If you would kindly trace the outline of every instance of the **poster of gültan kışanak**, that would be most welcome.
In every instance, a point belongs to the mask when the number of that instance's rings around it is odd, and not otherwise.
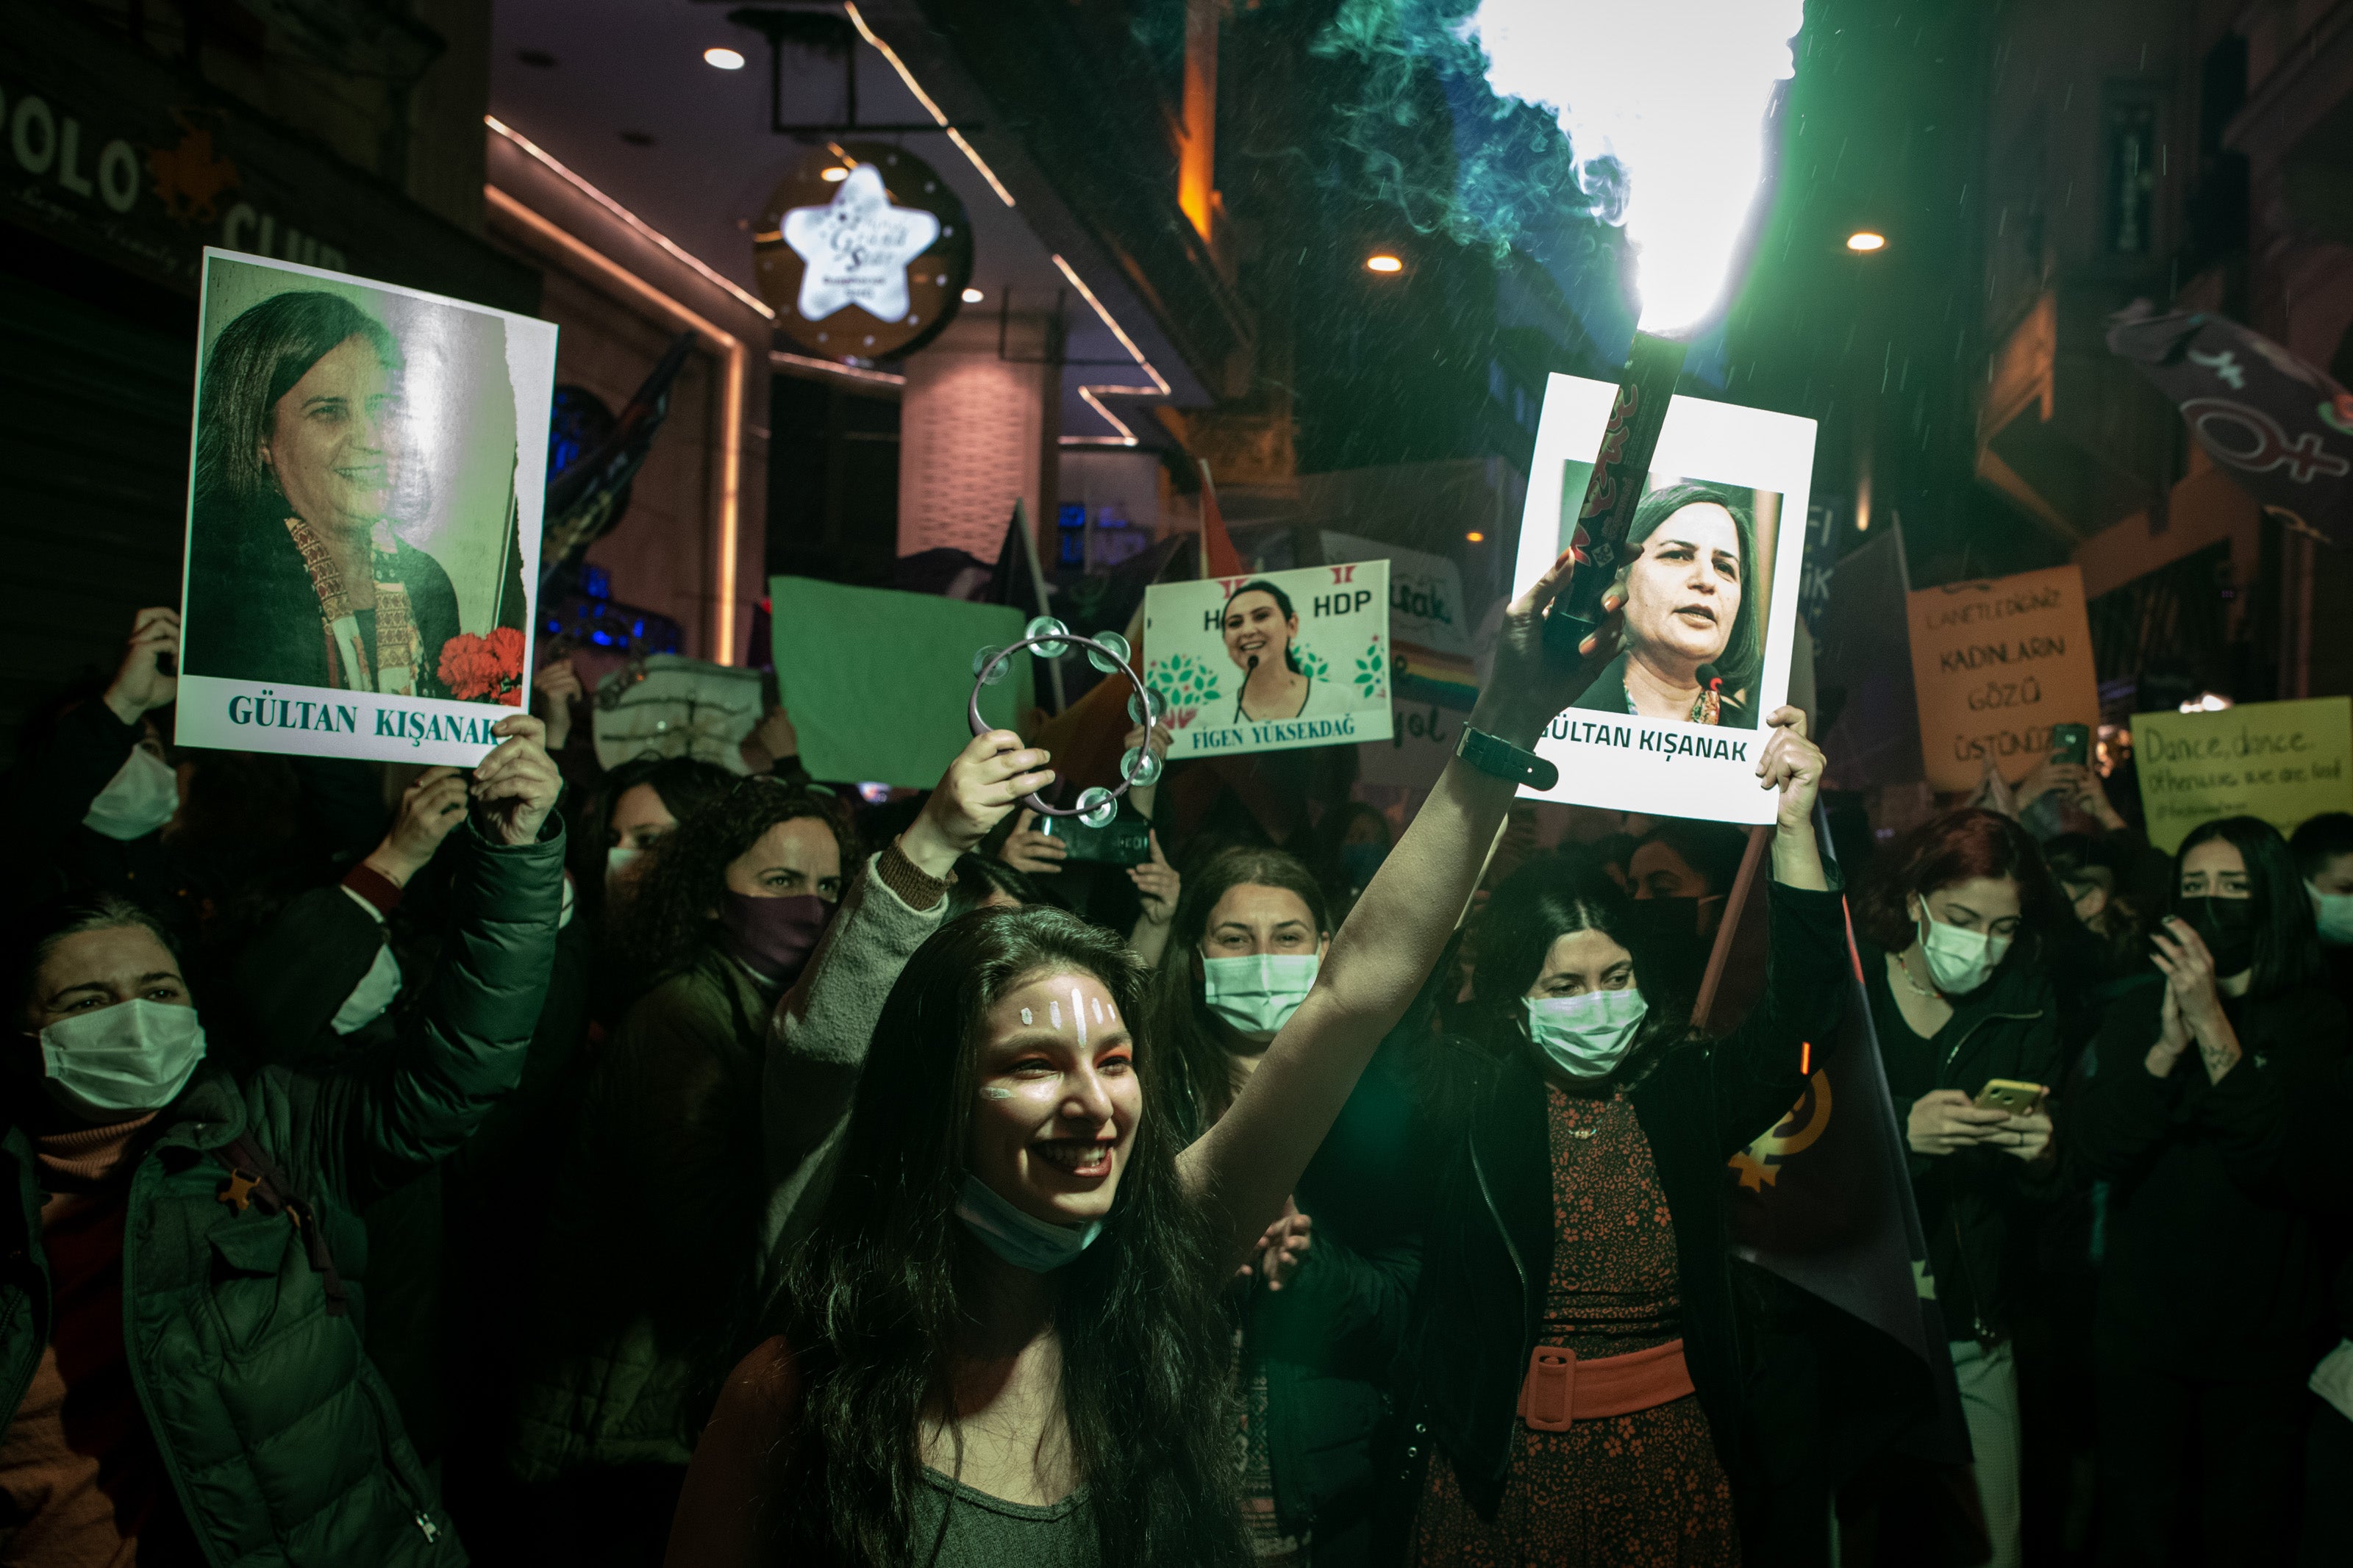
[[[1170,760],[1387,740],[1391,733],[1388,562],[1377,560],[1152,585],[1146,590],[1143,673],[1174,733]]]
[[[182,745],[472,766],[498,743],[491,726],[522,709],[528,680],[557,329],[546,321],[316,268],[206,248],[201,296],[175,741]]]

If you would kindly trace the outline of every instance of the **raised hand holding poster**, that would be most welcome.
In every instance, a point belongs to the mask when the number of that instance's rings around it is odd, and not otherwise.
[[[497,743],[491,726],[522,707],[528,671],[557,328],[531,318],[299,265],[208,248],[205,252],[175,737],[181,745],[472,765]]]
[[[1388,562],[1372,561],[1152,585],[1145,591],[1145,679],[1165,707],[1175,738],[1170,759],[1387,740],[1391,734]]]
[[[1623,579],[1613,584],[1620,608],[1605,629],[1616,649],[1539,742],[1538,752],[1560,768],[1560,782],[1540,798],[1620,810],[1746,823],[1770,822],[1777,796],[1759,789],[1754,771],[1767,736],[1762,722],[1787,697],[1815,429],[1810,419],[1679,396],[1672,400],[1628,538]],[[1606,383],[1552,374],[1540,417],[1512,591],[1521,594],[1567,548],[1617,389]]]

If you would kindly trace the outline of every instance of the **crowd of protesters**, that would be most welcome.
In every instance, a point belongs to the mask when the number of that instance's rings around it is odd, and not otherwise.
[[[488,1564],[1360,1564],[2353,1563],[2353,1191],[2334,1157],[2353,1103],[2353,815],[2206,822],[2166,856],[2126,822],[2094,768],[2051,761],[2003,795],[1831,855],[1803,714],[1765,714],[1769,828],[1616,816],[1544,848],[1510,782],[1456,759],[1406,824],[1345,799],[1282,834],[1134,789],[1136,864],[1084,862],[1021,801],[1067,786],[1047,749],[1004,730],[976,737],[928,793],[883,805],[808,777],[780,710],[725,765],[674,755],[598,768],[560,654],[471,772],[173,749],[174,613],[141,612],[119,670],[62,693],[22,730],[0,788],[13,1044],[0,1057],[16,1208],[0,1279],[0,1565]],[[1942,1342],[1920,1407],[1841,1384],[1830,1310],[1733,1247],[1731,1161],[1791,1114],[1834,1038],[1875,1041],[1890,1105],[1888,1183],[1908,1183]],[[1525,749],[1577,689],[1540,650],[1554,576],[1508,607],[1472,727]]]

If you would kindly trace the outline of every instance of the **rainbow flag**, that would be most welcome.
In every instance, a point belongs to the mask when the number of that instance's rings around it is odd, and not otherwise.
[[[1470,656],[1436,651],[1417,644],[1398,642],[1393,644],[1396,697],[1405,700],[1428,702],[1466,711],[1474,707],[1480,685]]]

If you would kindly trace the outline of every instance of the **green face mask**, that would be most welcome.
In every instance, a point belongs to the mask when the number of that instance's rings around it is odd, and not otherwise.
[[[123,1121],[165,1107],[186,1085],[206,1054],[206,1036],[195,1008],[140,998],[63,1018],[43,1029],[39,1036],[47,1090],[57,1102],[74,1114],[95,1124]]]

